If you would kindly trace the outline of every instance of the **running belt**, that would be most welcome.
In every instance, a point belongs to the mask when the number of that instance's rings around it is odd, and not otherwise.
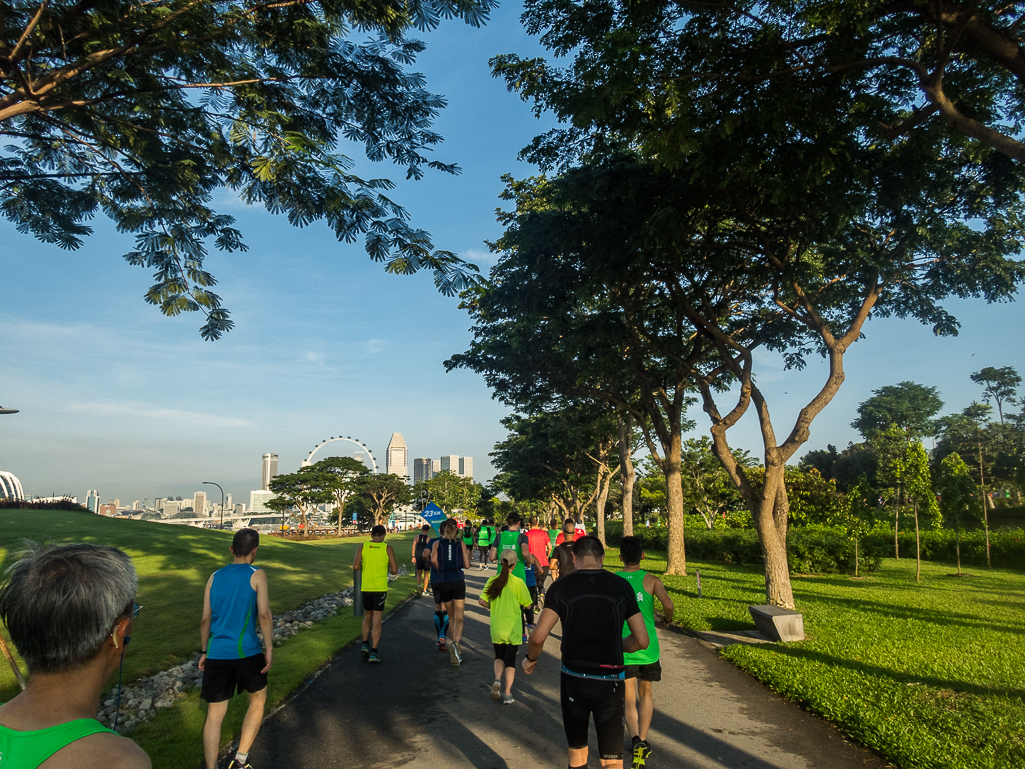
[[[563,663],[562,668],[562,672],[572,676],[588,679],[603,680],[621,680],[625,679],[625,670],[614,674],[603,675],[595,674],[588,674],[575,671],[568,668]]]

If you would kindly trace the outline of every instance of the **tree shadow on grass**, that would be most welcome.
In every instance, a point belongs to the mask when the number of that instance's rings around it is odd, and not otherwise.
[[[843,668],[872,677],[889,679],[895,682],[906,684],[921,684],[943,690],[950,690],[987,697],[1025,698],[1025,689],[992,687],[970,682],[904,673],[881,666],[841,657],[796,645],[778,644],[764,647],[768,652],[790,657],[794,659],[824,664],[836,668]]]

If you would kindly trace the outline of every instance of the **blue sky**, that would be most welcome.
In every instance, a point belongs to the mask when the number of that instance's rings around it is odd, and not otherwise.
[[[208,264],[237,327],[217,343],[200,340],[198,315],[167,319],[141,299],[151,277],[121,259],[132,244],[101,219],[83,248],[72,253],[39,243],[1,221],[3,278],[0,284],[0,403],[22,411],[0,419],[0,468],[17,474],[29,494],[72,493],[83,499],[87,488],[97,488],[104,500],[192,494],[207,480],[218,482],[239,501],[258,485],[262,452],[278,452],[282,471],[292,470],[321,439],[341,434],[362,438],[381,462],[391,432],[403,432],[411,458],[444,454],[473,455],[478,480],[492,477],[487,455],[504,433],[499,422],[508,410],[493,400],[480,378],[467,372],[444,373],[442,361],[469,345],[469,320],[454,300],[437,294],[430,275],[389,276],[356,245],[339,244],[322,224],[299,230],[260,209],[243,207],[226,194],[219,203],[236,216],[251,251],[239,255],[211,254]],[[436,155],[463,168],[459,177],[432,173],[419,183],[401,183],[393,195],[433,237],[436,246],[457,252],[486,270],[490,260],[483,242],[501,233],[494,217],[503,172],[523,178],[534,170],[516,160],[518,151],[551,123],[535,120],[528,106],[489,75],[487,58],[506,51],[535,56],[538,47],[518,26],[519,6],[505,4],[483,30],[449,22],[431,36],[416,68],[427,75],[429,88],[450,100],[436,127],[446,139]],[[848,379],[835,400],[813,425],[809,449],[858,439],[849,424],[872,389],[907,379],[938,387],[950,411],[982,396],[967,374],[987,365],[1025,367],[1016,333],[1024,317],[1021,303],[992,306],[970,301],[949,304],[964,324],[959,338],[939,339],[917,323],[873,320],[847,356]],[[802,373],[784,372],[775,357],[763,357],[759,379],[781,435],[826,376],[818,360]],[[748,417],[731,434],[735,443],[758,454],[758,429]],[[366,164],[365,175],[401,177],[391,167]],[[695,411],[699,432],[707,432],[701,411]]]

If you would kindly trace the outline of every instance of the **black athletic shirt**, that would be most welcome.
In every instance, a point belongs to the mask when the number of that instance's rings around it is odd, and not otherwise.
[[[565,541],[554,548],[550,559],[558,559],[559,579],[574,572],[575,568],[573,557],[574,541]]]
[[[464,575],[462,570],[465,566],[463,558],[463,544],[461,539],[448,539],[442,538],[437,541],[438,553],[437,583],[452,583],[464,580]]]
[[[576,672],[607,675],[624,671],[622,632],[625,621],[640,612],[633,590],[626,580],[601,568],[576,571],[559,579],[550,586],[546,595],[545,608],[554,610],[561,620],[563,637],[561,642],[562,662],[565,667]]]
[[[430,535],[422,533],[417,536],[414,553],[417,562],[423,562],[423,551],[427,546],[427,544],[430,539]]]

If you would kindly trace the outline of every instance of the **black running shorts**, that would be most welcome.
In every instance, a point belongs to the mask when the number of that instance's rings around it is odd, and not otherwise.
[[[430,567],[429,563],[422,558],[418,556],[415,560],[415,567],[417,571],[429,571]]]
[[[466,594],[466,583],[464,579],[459,581],[446,583],[441,582],[433,583],[436,603],[444,603],[456,600],[465,600]]]
[[[496,660],[501,660],[507,668],[515,668],[516,658],[519,646],[518,644],[500,643],[493,643]]]
[[[384,610],[387,591],[375,591],[371,592],[363,591],[362,596],[363,606],[365,611],[383,612]]]
[[[627,679],[636,678],[640,680],[651,682],[661,682],[662,672],[659,660],[652,663],[640,665],[625,665],[625,676]]]
[[[620,760],[623,755],[624,729],[623,720],[625,711],[624,696],[625,687],[622,680],[585,679],[562,672],[561,677],[561,706],[567,742],[570,749],[582,749],[588,746],[588,730],[590,718],[593,714],[597,736],[600,756],[602,760]]]
[[[244,691],[255,693],[267,687],[267,673],[260,673],[266,664],[264,654],[260,653],[241,659],[206,659],[200,695],[201,699],[209,703],[217,703],[229,700],[237,693]]]

